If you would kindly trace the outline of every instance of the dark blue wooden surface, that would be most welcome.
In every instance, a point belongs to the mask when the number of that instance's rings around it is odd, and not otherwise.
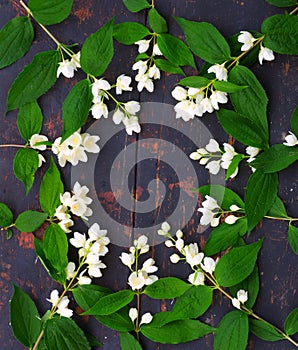
[[[253,241],[265,235],[264,245],[259,258],[259,264],[262,287],[256,305],[255,311],[281,328],[285,317],[293,308],[298,306],[297,291],[297,258],[290,249],[287,240],[287,223],[266,220],[261,223],[248,240]],[[7,242],[5,234],[1,234],[0,259],[0,348],[4,350],[13,349],[18,350],[24,348],[13,337],[9,322],[9,302],[12,292],[12,281],[23,288],[35,301],[41,313],[50,306],[46,299],[52,289],[56,287],[36,258],[33,248],[33,240],[30,234],[15,232],[13,238]],[[156,7],[168,20],[170,32],[182,38],[182,33],[171,16],[175,15],[194,20],[212,22],[226,37],[242,30],[258,30],[265,17],[285,11],[269,5],[263,0],[240,1],[232,0],[221,1],[197,0],[172,0],[168,1],[156,0]],[[261,67],[257,63],[253,69],[269,96],[268,116],[270,123],[270,143],[279,143],[290,128],[289,117],[297,102],[297,58],[277,55],[276,60]],[[86,37],[115,15],[117,22],[138,20],[145,25],[147,17],[144,12],[134,15],[127,11],[120,0],[84,1],[75,0],[71,16],[62,24],[51,26],[51,31],[63,42],[69,44],[76,42],[81,46]],[[35,53],[55,48],[55,44],[36,26],[36,34],[33,46],[28,54],[14,65],[0,71],[0,112],[1,124],[0,143],[22,143],[16,124],[17,111],[12,111],[5,117],[5,102],[8,90],[13,81],[24,65],[30,62]],[[15,214],[28,209],[38,209],[38,191],[42,172],[38,172],[35,184],[29,196],[25,196],[23,186],[13,175],[12,162],[16,150],[11,148],[2,148],[0,152],[0,201],[7,203]],[[68,81],[60,79],[55,86],[48,94],[39,100],[45,117],[44,132],[52,140],[60,135],[62,126],[61,119],[61,105],[71,87],[83,75],[79,72],[74,79]],[[104,271],[104,276],[98,283],[116,290],[127,287],[128,270],[120,264],[118,257],[123,249],[116,246],[110,246],[110,254],[104,259],[109,268]],[[279,175],[280,182],[279,193],[286,205],[290,216],[297,217],[297,175],[298,165],[294,164]],[[105,74],[106,78],[112,82],[119,74],[125,73],[132,76],[131,68],[136,54],[136,47],[126,47],[116,44],[115,56],[111,65]],[[139,95],[135,90],[129,97],[144,102],[152,101],[174,104],[171,94],[174,85],[178,80],[178,76],[164,76],[156,84],[156,94],[143,93]],[[75,316],[80,325],[94,334],[103,342],[103,349],[111,350],[119,348],[118,334],[87,318]],[[183,265],[171,265],[168,259],[170,252],[161,245],[155,247],[152,254],[160,268],[159,276],[173,275],[186,278],[186,271]],[[212,349],[213,335],[190,343],[175,346],[155,344],[147,340],[141,339],[145,349]],[[227,300],[220,295],[216,295],[214,305],[202,319],[216,326],[226,311],[233,309]],[[17,1],[0,0],[0,28],[12,17],[25,13]],[[135,186],[145,191],[149,180],[156,178],[156,167],[140,165],[136,169]],[[287,342],[267,343],[250,336],[248,348],[282,350],[295,348]],[[218,141],[226,142],[228,137],[219,125],[215,115],[206,115],[202,120]],[[205,231],[203,236],[197,233],[198,217],[185,228],[189,233],[187,241],[197,240],[203,245],[210,230]],[[243,196],[248,175],[243,167],[236,180],[226,184]],[[142,301],[142,309],[153,313],[166,309],[167,303],[149,300],[145,298]],[[65,167],[62,172],[66,187],[70,185],[70,167]],[[128,141],[124,137],[122,142],[114,146],[123,149]],[[145,226],[148,218],[139,218]],[[127,174],[119,173],[126,181]],[[155,132],[149,128],[146,133]],[[92,123],[91,117],[88,124]]]

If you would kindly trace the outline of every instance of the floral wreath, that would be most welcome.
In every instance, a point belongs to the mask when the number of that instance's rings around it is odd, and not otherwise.
[[[5,68],[23,57],[31,47],[34,36],[32,20],[57,44],[57,49],[35,54],[31,63],[24,67],[11,86],[7,99],[7,112],[18,109],[17,125],[25,144],[21,145],[5,144],[0,147],[18,147],[13,166],[15,175],[24,185],[27,195],[32,188],[36,172],[47,162],[41,152],[50,151],[54,154],[40,184],[40,211],[26,210],[15,218],[10,208],[4,203],[0,203],[0,226],[10,239],[13,227],[22,232],[34,233],[40,227],[45,228],[42,239],[34,237],[35,253],[53,280],[59,283],[59,287],[48,294],[49,310],[41,316],[33,300],[15,284],[10,306],[10,316],[13,335],[26,347],[33,350],[86,350],[101,344],[97,339],[83,331],[72,318],[73,312],[68,294],[72,294],[83,315],[92,315],[99,323],[119,332],[121,350],[141,349],[142,337],[164,344],[178,344],[198,339],[214,332],[214,349],[246,349],[249,332],[266,341],[272,342],[286,340],[298,348],[298,343],[293,337],[298,331],[298,308],[293,309],[286,318],[283,329],[278,328],[252,311],[259,291],[258,255],[262,247],[263,239],[247,244],[244,239],[263,218],[288,221],[288,242],[294,253],[298,255],[298,229],[294,224],[298,219],[289,216],[282,201],[278,196],[278,173],[298,160],[298,109],[294,109],[291,119],[291,128],[283,143],[270,146],[267,113],[268,98],[265,91],[249,67],[256,62],[273,61],[276,54],[298,54],[297,36],[298,28],[296,0],[266,0],[270,4],[280,7],[294,7],[293,11],[268,17],[262,24],[261,31],[242,31],[226,39],[213,24],[174,17],[185,36],[185,42],[168,33],[167,22],[155,7],[154,0],[123,0],[127,9],[134,13],[144,10],[148,12],[149,25],[145,26],[137,22],[116,23],[114,17],[86,39],[79,52],[76,45],[70,46],[59,42],[46,26],[64,21],[71,12],[73,0],[31,0],[27,3],[18,1],[27,14],[10,20],[0,31],[0,69]],[[133,89],[132,77],[121,74],[113,84],[102,77],[114,55],[113,40],[125,45],[137,45],[139,53],[132,68],[138,92],[145,90],[152,93],[163,72],[184,76],[172,90],[172,96],[177,102],[174,108],[177,118],[182,118],[185,122],[215,111],[220,124],[227,133],[246,146],[246,154],[238,153],[230,143],[220,144],[213,138],[207,144],[188,155],[214,175],[225,168],[226,180],[237,177],[239,163],[245,160],[251,171],[243,199],[233,191],[218,185],[204,185],[196,190],[202,200],[200,224],[213,228],[203,248],[197,242],[187,243],[187,232],[173,232],[169,223],[163,222],[157,234],[165,238],[165,246],[174,251],[169,260],[174,264],[183,261],[189,271],[187,281],[173,276],[160,278],[156,275],[158,268],[152,258],[143,258],[150,250],[147,236],[140,235],[127,251],[122,252],[120,260],[130,271],[127,289],[114,292],[95,283],[106,267],[104,261],[110,241],[108,232],[96,223],[90,226],[87,233],[73,232],[74,217],[87,221],[91,215],[89,189],[82,183],[76,182],[72,191],[65,191],[54,157],[62,168],[69,162],[73,166],[88,161],[88,153],[99,153],[99,136],[81,132],[90,114],[96,119],[108,117],[110,104],[114,102],[113,120],[115,124],[123,123],[128,135],[141,132],[138,115],[142,107],[138,101],[119,101],[119,95]],[[87,77],[74,85],[63,103],[62,110],[63,132],[56,140],[50,141],[46,135],[42,135],[43,116],[37,100],[48,91],[62,75],[70,80],[78,69],[82,69]],[[236,310],[227,312],[216,328],[197,319],[210,308],[215,291],[221,293],[230,301]],[[167,299],[175,301],[170,310],[156,313],[141,313],[141,300],[143,295],[153,299]],[[189,66],[197,70],[196,56],[204,61],[198,75],[186,76],[182,67]],[[69,246],[77,249],[77,261],[68,261]],[[233,109],[222,108],[230,99]]]

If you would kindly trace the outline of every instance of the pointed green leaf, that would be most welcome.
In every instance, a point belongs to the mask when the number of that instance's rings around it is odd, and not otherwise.
[[[275,201],[278,189],[278,176],[276,173],[266,174],[263,173],[259,170],[258,170],[250,176],[245,193],[245,208],[247,216],[248,224],[248,230],[251,231],[263,218],[267,213],[270,208],[271,208]]]
[[[293,6],[297,5],[297,0],[265,0],[269,3],[275,6],[280,7],[286,7]]]
[[[43,245],[43,249],[46,257],[58,273],[64,271],[68,263],[67,253],[68,251],[68,242],[67,237],[65,233],[58,224],[52,223],[46,230],[44,234]]]
[[[149,24],[151,28],[154,32],[159,34],[168,32],[168,28],[166,20],[164,19],[154,7],[152,7],[149,12]]]
[[[239,155],[234,156],[226,172],[226,177],[225,179],[227,180],[234,174],[237,169],[239,164],[243,158],[243,155],[241,154],[237,154]]]
[[[84,333],[72,319],[64,317],[53,317],[46,322],[44,332],[44,337],[46,346],[48,350],[55,350],[59,349],[64,350],[91,350],[91,347]]]
[[[29,141],[32,135],[40,133],[42,128],[43,118],[42,112],[36,100],[31,102],[21,107],[20,108],[19,110],[17,123],[19,131],[24,140]]]
[[[9,207],[5,204],[0,202],[0,225],[1,227],[5,227],[11,225],[13,222],[13,214]]]
[[[140,40],[151,34],[148,28],[141,24],[136,22],[126,22],[115,25],[113,29],[113,35],[116,40],[121,43],[127,45],[131,45]]]
[[[287,212],[283,202],[277,195],[275,201],[275,202],[269,210],[267,214],[269,216],[280,218],[288,218]]]
[[[120,342],[121,350],[142,350],[142,348],[140,344],[135,337],[131,335],[132,334],[125,332],[127,333],[120,332],[119,334],[120,338]]]
[[[149,325],[143,325],[141,328],[141,333],[146,337],[155,342],[166,344],[178,344],[187,342],[198,339],[203,336],[212,332],[216,330],[213,327],[195,320],[181,320],[172,322],[161,327],[153,327]]]
[[[219,324],[215,334],[214,341],[214,350],[245,350],[247,345],[248,339],[249,328],[248,315],[240,311],[233,311],[226,314],[222,319]]]
[[[7,101],[7,111],[16,109],[28,103],[38,99],[42,95],[48,91],[55,83],[57,79],[57,71],[60,55],[58,51],[54,50],[36,54],[31,63],[25,67],[21,73],[18,76],[10,88]]]
[[[48,213],[51,216],[53,216],[57,208],[60,204],[60,194],[62,194],[64,190],[63,184],[61,180],[60,173],[53,159],[51,159],[51,164],[47,171],[43,177],[40,188],[40,204],[43,211]]]
[[[298,255],[298,228],[292,225],[289,225],[288,234],[288,240],[291,247],[294,253]]]
[[[154,299],[172,299],[180,296],[188,290],[191,286],[191,285],[185,282],[180,279],[173,277],[165,277],[167,278],[162,278],[157,280],[157,281],[152,284],[147,286],[144,291],[145,294]]]
[[[164,33],[158,35],[157,39],[157,43],[160,50],[165,57],[172,63],[178,66],[190,66],[196,69],[196,65],[194,59],[194,58],[189,48],[185,45],[183,41],[169,34]]]
[[[33,232],[37,229],[44,223],[48,216],[48,214],[46,213],[35,211],[30,210],[23,212],[18,216],[16,220],[15,225],[17,229],[23,232]]]
[[[10,320],[14,336],[25,346],[30,348],[33,346],[37,339],[41,329],[41,323],[39,314],[35,304],[28,295],[15,285],[14,286],[14,293],[11,300],[10,307]]]
[[[16,154],[14,158],[13,167],[15,175],[19,180],[23,182],[26,192],[27,196],[33,185],[34,181],[35,172],[37,171],[39,162],[38,156],[38,152],[32,149],[26,148],[21,148]]]
[[[247,88],[248,86],[237,85],[227,81],[222,81],[216,80],[213,85],[215,89],[220,91],[230,93],[234,93],[242,90]]]
[[[216,112],[216,114],[220,123],[226,132],[238,140],[246,145],[256,147],[262,149],[268,147],[269,137],[268,133],[265,133],[263,129],[259,125],[256,121],[239,114],[231,110],[221,109]]]
[[[179,67],[173,64],[167,60],[163,59],[156,59],[154,62],[157,67],[161,70],[168,73],[174,74],[178,74],[185,75],[182,69]]]
[[[284,339],[282,335],[278,332],[276,331],[274,327],[270,324],[265,323],[259,320],[254,319],[250,318],[249,321],[249,328],[252,333],[259,338],[263,340],[273,342],[278,341]]]
[[[117,312],[107,315],[105,315],[95,316],[96,320],[107,327],[113,330],[121,332],[128,332],[134,330],[134,326],[130,319],[128,315],[128,310],[127,308],[123,308]]]
[[[0,31],[0,69],[8,66],[24,56],[30,48],[34,37],[34,32],[33,27],[29,18],[28,17],[20,16],[9,21]]]
[[[234,285],[239,283],[249,276],[253,271],[257,259],[258,253],[262,245],[263,240],[260,240],[252,244],[239,247],[233,248],[226,254],[220,259],[216,266],[215,272],[215,276],[219,285],[226,287],[230,287]]]
[[[212,64],[218,64],[222,63],[230,58],[230,49],[228,44],[225,39],[219,31],[212,24],[205,22],[196,22],[177,17],[175,17],[175,21],[176,20],[186,36],[186,40],[192,51],[201,58],[206,61]]]
[[[73,0],[29,0],[28,6],[33,13],[33,17],[40,23],[44,25],[50,25],[59,23],[66,19],[70,15],[73,3]]]
[[[150,5],[147,0],[123,0],[123,2],[127,9],[132,12],[138,12],[142,10],[150,7]]]
[[[291,118],[290,122],[291,124],[291,128],[294,134],[298,136],[298,107],[297,105],[293,112]]]
[[[99,76],[103,74],[112,60],[114,54],[113,41],[113,31],[114,19],[112,19],[98,30],[98,31],[88,37],[85,42],[82,48],[80,62],[83,70],[87,73],[95,76]]]
[[[190,76],[192,77],[187,77],[182,79],[179,81],[179,85],[190,87],[199,88],[206,87],[210,82],[210,80],[204,77],[196,76]]]
[[[298,19],[296,15],[279,14],[272,16],[268,17],[262,24],[261,30],[265,35],[264,42],[264,46],[278,53],[283,54],[298,55],[298,43],[297,39],[298,25]]]
[[[287,335],[292,335],[298,332],[298,308],[295,308],[287,317],[284,324],[284,328]]]
[[[86,122],[92,102],[93,97],[89,80],[82,80],[74,86],[68,95],[63,104],[62,109],[62,118],[64,125],[62,136],[62,142],[66,140],[70,136],[84,125]]]

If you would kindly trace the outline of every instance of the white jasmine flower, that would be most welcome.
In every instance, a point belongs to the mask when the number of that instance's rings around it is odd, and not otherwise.
[[[138,74],[141,75],[145,74],[145,71],[146,73],[148,66],[147,68],[147,63],[148,61],[139,60],[139,61],[135,63],[132,67],[132,70],[138,70]]]
[[[180,239],[183,237],[183,232],[179,229],[178,231],[177,229],[176,236],[179,240]]]
[[[113,122],[117,125],[121,123],[124,119],[125,118],[125,114],[118,108],[117,108],[114,113],[113,116]]]
[[[227,77],[228,73],[227,69],[225,68],[225,64],[215,64],[208,69],[208,73],[215,73],[216,79],[224,81],[227,81]]]
[[[223,144],[224,148],[224,152],[225,151],[221,159],[221,167],[224,169],[228,169],[235,155],[239,154],[236,152],[235,151],[233,146],[227,143],[225,143]],[[235,170],[238,171],[238,168]]]
[[[260,47],[259,55],[258,56],[259,62],[262,66],[263,60],[270,61],[274,60],[275,58],[274,54],[272,50],[265,47],[261,44]]]
[[[218,174],[218,173],[220,170],[220,164],[221,166],[220,162],[222,161],[218,160],[216,161],[214,160],[212,161],[211,161],[207,164],[205,168],[209,170],[210,173],[214,175]]]
[[[228,99],[227,97],[227,93],[219,91],[213,91],[210,97],[210,99],[212,106],[215,110],[218,110],[219,108],[218,104],[221,103],[227,103]]]
[[[155,262],[154,259],[150,258],[148,259],[144,262],[142,267],[142,271],[145,271],[147,273],[153,273],[157,271],[158,269],[158,267],[154,266]]]
[[[52,307],[58,308],[56,309],[56,313],[61,315],[61,316],[70,318],[73,314],[73,311],[70,309],[68,309],[68,305],[70,301],[68,297],[66,296],[65,296],[59,301],[59,295],[58,290],[53,290],[50,295],[50,299],[47,299],[48,301],[52,303]]]
[[[187,93],[189,98],[191,99],[195,99],[197,104],[201,102],[205,95],[201,89],[197,88],[189,87],[191,88],[189,88]]]
[[[175,105],[174,109],[176,113],[176,119],[181,118],[186,122],[194,118],[194,117],[196,113],[196,105],[193,101],[187,100],[183,100]]]
[[[173,247],[174,245],[172,241],[170,240],[166,240],[165,243],[166,247]]]
[[[134,101],[130,101],[124,104],[125,109],[130,115],[134,115],[138,112],[140,111],[141,107],[139,102]]]
[[[79,50],[79,52],[73,55],[71,59],[71,63],[77,68],[81,68],[80,61],[81,53]]]
[[[30,142],[30,146],[35,149],[42,151],[46,150],[47,146],[45,145],[39,145],[35,146],[36,143],[48,141],[48,140],[47,136],[43,135],[35,134],[33,135],[32,135],[29,142]]]
[[[100,229],[100,226],[96,223],[94,223],[88,230],[88,232],[89,238],[93,241],[99,242],[104,244],[106,245],[110,243],[110,240],[107,236],[106,238],[107,232],[107,230],[105,229]]]
[[[38,154],[38,168],[40,168],[45,161],[46,163],[46,159],[40,154]]]
[[[75,200],[71,203],[70,207],[70,211],[75,215],[81,217],[85,216],[87,211],[87,205],[83,202],[85,201],[79,200]],[[89,216],[91,215],[86,215]],[[92,213],[91,214],[92,216]]]
[[[162,56],[163,55],[158,46],[158,44],[154,44],[153,49],[153,55],[160,56]]]
[[[248,292],[242,289],[238,291],[237,294],[237,298],[241,303],[245,303],[248,299]]]
[[[121,261],[124,265],[129,267],[130,269],[131,267],[134,263],[135,262],[135,258],[134,254],[130,254],[123,252],[122,253],[120,257],[119,257]]]
[[[116,81],[116,94],[122,94],[122,91],[132,91],[132,87],[130,87],[131,79],[132,81],[131,77],[127,76],[123,74],[119,76]]]
[[[298,140],[295,134],[290,131],[289,130],[289,135],[286,136],[285,139],[286,142],[282,143],[287,146],[292,147],[296,145],[298,145]]]
[[[212,153],[221,152],[218,142],[214,139],[210,139],[208,144],[205,147],[208,152]]]
[[[179,100],[177,101],[182,101],[187,99],[188,94],[187,90],[182,87],[178,86],[177,85],[171,93],[174,99]]]
[[[132,272],[129,277],[128,279],[128,283],[132,289],[133,290],[140,290],[145,284],[145,279],[143,273],[139,272],[137,275],[137,272]]]
[[[138,310],[135,308],[130,308],[129,312],[129,316],[133,323],[137,318],[138,316]]]
[[[73,278],[75,276],[75,272],[76,268],[75,263],[71,262],[69,262],[66,268],[66,277],[68,280]]]
[[[151,322],[153,318],[154,317],[150,314],[152,313],[147,312],[149,313],[145,313],[141,318],[140,325],[143,324],[147,324],[151,323]]]
[[[203,113],[208,112],[208,113],[212,113],[214,109],[210,99],[207,97],[205,97],[200,103],[200,105],[202,108]]]
[[[148,275],[145,271],[141,271],[141,272],[143,275],[145,279],[145,285],[149,285],[153,283],[158,280],[158,277],[155,275]]]
[[[231,302],[232,302],[232,305],[236,308],[240,310],[241,309],[240,305],[240,301],[236,298],[233,298]]]
[[[220,221],[220,217],[214,217],[211,221],[210,223],[211,227],[217,227],[218,226]]]
[[[106,266],[101,260],[100,261],[98,255],[94,254],[88,254],[86,261],[86,262],[88,265],[88,273],[91,277],[95,277],[98,278],[102,276],[101,270],[99,269],[103,269],[107,267]]]
[[[238,37],[238,42],[243,43],[242,48],[241,46],[241,51],[246,51],[252,48],[253,46],[254,41],[256,41],[256,40],[252,35],[250,32],[246,31],[240,31],[241,34]]]
[[[89,197],[88,198],[87,194],[89,191],[88,187],[86,186],[81,186],[77,180],[73,188],[73,192],[75,199],[79,199],[83,201],[86,205],[91,204],[93,200]],[[94,224],[90,229],[91,229],[97,225],[98,227],[98,224]]]
[[[138,117],[134,115],[129,116],[131,117],[126,117],[123,119],[123,123],[125,127],[126,131],[128,135],[132,135],[133,132],[138,133],[142,132],[141,131],[141,127],[139,123]]]
[[[208,209],[204,208],[199,208],[198,211],[202,213],[202,217],[200,219],[200,224],[203,225],[209,225],[212,221],[217,213],[215,213]]]
[[[82,271],[77,279],[79,285],[82,285],[91,284],[92,281],[90,277],[89,279],[89,277],[84,275],[84,274],[86,271],[86,269]]]
[[[105,118],[107,118],[109,113],[107,105],[102,101],[99,101],[101,102],[95,104],[91,107],[91,111],[93,118],[98,119],[99,119],[103,116]]]
[[[203,263],[201,263],[201,268],[206,272],[210,274],[214,274],[213,273],[215,269],[216,264],[214,260],[213,259],[209,257],[205,257],[203,261]]]
[[[202,206],[207,209],[210,210],[218,209],[219,207],[218,202],[217,204],[217,200],[212,197],[208,195],[205,196],[206,200],[202,202]]]
[[[259,152],[260,151],[259,148],[254,147],[250,146],[249,145],[246,149],[246,153],[251,157],[256,157],[256,156]]]
[[[169,222],[163,222],[161,226],[161,229],[166,232],[169,232],[171,228],[169,224],[167,223]]]
[[[86,235],[78,232],[74,232],[74,237],[69,240],[70,244],[74,246],[76,248],[80,248],[85,247],[86,241]]]
[[[54,215],[57,219],[62,220],[69,218],[70,216],[71,215],[67,214],[67,206],[61,205],[57,207]],[[63,198],[63,194],[62,196],[62,198],[61,195],[60,194],[60,199]]]
[[[170,257],[170,261],[175,264],[179,262],[180,260],[180,256],[177,254],[172,254]]]
[[[230,215],[226,217],[225,220],[226,223],[231,225],[235,223],[235,222],[240,218],[233,215]]]
[[[139,46],[138,49],[139,53],[144,53],[148,50],[150,43],[151,39],[147,40],[146,40],[142,39],[144,40],[140,40],[134,43]]]
[[[150,79],[149,74],[145,74],[143,75],[139,75],[136,77],[136,81],[138,81],[138,83],[137,88],[139,92],[143,91],[144,87],[148,92],[153,92],[154,90],[154,85],[152,79]]]
[[[59,66],[57,72],[57,78],[59,78],[60,74],[64,75],[67,78],[71,78],[74,76],[74,72],[76,69],[76,65],[71,61],[67,59],[60,62],[59,61]]]
[[[184,247],[186,262],[192,267],[200,264],[204,256],[204,253],[199,253],[199,251],[197,243],[192,243]]]
[[[242,209],[240,208],[236,205],[231,205],[230,208],[231,211],[237,211]]]
[[[109,82],[103,79],[95,79],[94,83],[92,85],[92,89],[93,101],[94,103],[98,103],[101,102],[103,96],[104,97],[105,95],[105,91],[107,91],[111,89],[111,86]]]
[[[188,280],[191,284],[196,285],[204,285],[204,283],[205,277],[203,273],[201,272],[196,271],[196,272],[191,274],[188,276]]]
[[[148,73],[150,78],[152,78],[156,80],[156,79],[160,79],[160,72],[159,68],[156,68],[158,67],[154,64],[151,68],[150,66]]]
[[[96,135],[91,136],[91,135],[87,133],[83,133],[85,134],[82,134],[82,144],[85,150],[86,151],[92,153],[99,153],[100,149],[98,145],[96,143],[99,141],[100,137]]]
[[[140,250],[140,254],[147,253],[149,250],[149,245],[147,244],[148,240],[148,239],[145,235],[141,235],[138,239],[134,241],[134,246],[138,249]]]
[[[69,218],[64,218],[66,219],[61,220],[58,224],[62,230],[66,233],[70,233],[72,231],[68,228],[71,227],[74,225],[74,221]]]
[[[175,244],[176,248],[180,251],[183,249],[184,245],[184,240],[180,238],[178,239],[177,240]]]

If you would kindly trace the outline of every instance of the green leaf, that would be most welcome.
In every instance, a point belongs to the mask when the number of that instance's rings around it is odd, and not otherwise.
[[[95,316],[96,320],[100,322],[100,323],[113,330],[121,332],[128,332],[134,330],[134,326],[130,319],[128,315],[128,309],[124,308],[115,313],[108,315]]]
[[[43,248],[43,244],[40,240],[35,237],[34,238],[34,244],[36,253],[38,257],[50,276],[56,281],[62,284],[65,284],[66,278],[66,272],[64,271],[58,272],[52,265],[50,261],[46,258],[45,253]]]
[[[288,234],[288,240],[291,247],[294,253],[298,255],[298,228],[292,225],[289,225]]]
[[[43,211],[48,213],[51,216],[53,216],[57,208],[60,204],[60,194],[62,194],[64,190],[63,184],[61,180],[60,173],[53,159],[51,159],[51,164],[47,171],[43,177],[40,188],[40,205]]]
[[[36,54],[31,63],[24,68],[12,85],[9,91],[7,102],[7,111],[19,108],[28,103],[38,99],[42,95],[46,93],[55,83],[57,79],[57,69],[60,58],[59,52],[55,50]]]
[[[226,178],[224,179],[228,180],[235,172],[238,167],[239,164],[243,158],[243,155],[241,154],[237,154],[239,155],[234,156],[226,172]]]
[[[210,80],[204,77],[196,76],[190,76],[192,77],[187,77],[180,80],[178,84],[184,86],[198,88],[206,87],[210,82]]]
[[[282,201],[277,195],[275,201],[275,202],[269,210],[267,214],[269,216],[280,218],[288,218],[287,212],[283,202]]]
[[[43,118],[42,112],[36,100],[28,103],[21,107],[20,107],[18,115],[17,123],[19,131],[24,140],[29,141],[32,135],[40,133],[42,128]]]
[[[23,182],[26,192],[27,196],[33,185],[34,181],[34,175],[38,168],[39,159],[38,158],[38,152],[32,149],[22,148],[16,154],[14,158],[13,167],[15,176],[21,181]]]
[[[271,208],[275,201],[278,189],[278,175],[275,173],[269,174],[265,174],[258,170],[250,176],[245,193],[245,205],[248,223],[248,230],[251,231],[263,218],[267,213],[270,208]]]
[[[230,189],[220,185],[206,185],[202,186],[198,189],[196,191],[205,197],[207,195],[208,195],[216,199],[218,203],[221,207],[222,208],[226,210],[230,210],[230,206],[232,205],[236,205],[240,208],[244,209],[244,204],[243,200],[239,197],[240,196]]]
[[[0,225],[1,227],[5,227],[10,226],[13,222],[13,214],[9,207],[5,204],[0,202]]]
[[[290,122],[291,124],[291,128],[294,134],[298,135],[298,107],[297,105],[293,112],[291,118]]]
[[[36,0],[29,0],[28,6],[32,12],[35,19],[40,23],[44,25],[50,25],[59,23],[66,19],[70,15],[73,3],[73,0],[42,0],[44,1]]]
[[[152,284],[147,286],[144,291],[145,294],[154,299],[172,299],[180,296],[188,290],[191,286],[191,285],[185,282],[180,279],[173,277],[167,277],[159,279],[157,281]]]
[[[260,129],[259,123],[251,119],[237,113],[232,110],[221,109],[216,112],[216,114],[220,123],[226,132],[231,135],[239,141],[246,145],[255,147],[263,149],[268,147],[269,138],[269,134],[265,132],[261,127]]]
[[[113,27],[114,19],[112,19],[102,27],[96,32],[88,37],[85,42],[82,48],[80,62],[83,70],[88,74],[96,76],[99,76],[103,74],[112,60],[114,54],[113,41]]]
[[[103,343],[102,343],[95,337],[89,333],[85,332],[85,335],[91,347],[99,347],[103,346]]]
[[[25,346],[31,348],[37,340],[41,327],[41,323],[39,314],[35,304],[28,295],[15,285],[14,286],[14,292],[10,304],[10,320],[14,336]]]
[[[236,93],[231,93],[230,96],[233,105],[237,113],[244,116],[249,119],[253,120],[253,122],[261,128],[263,133],[268,134],[267,108],[268,98],[266,94],[264,89],[256,77],[251,70],[244,66],[238,65],[230,71],[229,76],[229,81],[235,84],[244,86],[248,86],[248,88],[243,90]],[[267,140],[269,137],[267,135]]]
[[[220,91],[230,93],[234,93],[242,90],[248,88],[248,86],[243,86],[237,85],[227,81],[222,81],[216,80],[213,85],[215,89]]]
[[[298,26],[298,20],[297,16],[293,15],[282,14],[278,14],[267,18],[262,24],[261,29],[265,35],[264,42],[264,46],[267,47],[275,52],[282,54],[287,54],[298,55],[298,42],[297,38]]]
[[[212,24],[205,22],[195,22],[184,19],[183,18],[175,17],[175,19],[183,31],[186,37],[187,42],[193,52],[205,61],[206,61],[212,64],[218,64],[222,63],[230,58],[230,49],[228,44],[225,39],[222,35]]]
[[[249,328],[252,333],[259,338],[263,340],[273,342],[278,341],[284,339],[282,335],[276,331],[272,325],[268,324],[256,319],[250,318],[249,321]]]
[[[22,212],[17,218],[15,222],[15,225],[17,229],[23,232],[33,232],[37,229],[44,223],[48,216],[48,214],[46,213],[36,211],[28,210],[29,211]]]
[[[206,256],[211,256],[220,252],[235,244],[238,241],[239,235],[243,235],[247,230],[247,219],[239,219],[232,225],[227,224],[224,222],[212,230],[209,236],[204,248],[204,252]]]
[[[33,27],[29,18],[28,17],[20,16],[9,21],[0,31],[0,69],[8,66],[24,56],[30,48],[34,37],[34,32]]]
[[[135,22],[126,22],[115,25],[113,29],[113,35],[116,40],[121,43],[127,45],[131,45],[140,40],[151,34],[147,27],[139,23]]]
[[[150,325],[143,325],[141,328],[141,333],[146,337],[155,342],[166,344],[178,344],[198,339],[203,336],[212,332],[216,330],[213,327],[195,320],[181,320],[172,322],[161,327],[153,327],[149,324]]]
[[[62,142],[64,141],[75,132],[83,126],[86,122],[92,102],[93,97],[89,80],[86,79],[79,82],[73,87],[63,103],[62,110],[62,118],[64,125],[62,136]]]
[[[247,291],[248,291],[248,299],[245,303],[246,307],[252,308],[254,305],[256,301],[259,291],[259,274],[257,265],[255,265],[253,272],[244,280],[238,284],[234,286],[230,287],[231,294],[235,297],[236,297],[237,293],[240,289]]]
[[[120,336],[120,340],[121,350],[142,350],[142,348],[136,338],[129,333],[125,332],[127,333],[120,332],[119,335]]]
[[[185,45],[183,41],[169,34],[162,33],[158,35],[157,39],[157,43],[159,48],[162,53],[169,61],[175,65],[180,66],[190,66],[196,69],[196,65],[194,59],[194,58],[189,48]]]
[[[144,9],[151,7],[151,5],[146,1],[148,0],[123,0],[123,2],[127,9],[132,12],[138,12]]]
[[[55,350],[59,349],[64,350],[91,350],[91,347],[84,333],[77,325],[72,319],[64,317],[53,317],[46,322],[44,332],[44,337],[46,346],[48,350]]]
[[[286,168],[296,161],[298,160],[298,148],[286,146],[282,144],[275,144],[268,149],[257,157],[251,164],[251,165],[265,173],[272,173],[277,172]]]
[[[219,324],[215,334],[214,341],[214,350],[245,350],[247,345],[248,339],[249,328],[248,315],[240,311],[233,311],[226,314],[222,319]]]
[[[93,306],[81,315],[109,315],[119,310],[130,303],[133,299],[135,295],[131,290],[121,290],[121,291],[113,293],[109,295],[103,297]]]
[[[234,285],[239,283],[249,276],[253,271],[257,259],[258,253],[264,240],[260,240],[252,244],[239,247],[233,248],[226,254],[220,259],[216,266],[215,271],[215,276],[219,285],[226,287],[230,287]]]
[[[154,7],[152,7],[149,12],[149,24],[151,28],[154,32],[159,34],[168,32],[168,28],[166,20],[164,19]]]
[[[140,60],[146,60],[150,58],[146,53],[140,53],[140,55],[139,53],[135,59],[136,63],[137,62]]]
[[[295,6],[297,4],[297,0],[266,0],[268,3],[278,7],[284,7]]]
[[[284,324],[284,328],[287,335],[292,335],[298,332],[298,308],[295,308],[287,317]]]
[[[64,271],[68,263],[67,253],[68,251],[68,242],[67,237],[65,233],[58,224],[52,223],[46,230],[44,234],[43,245],[43,249],[46,257],[58,273]]]
[[[167,60],[163,59],[155,59],[154,62],[157,67],[161,70],[165,72],[167,72],[173,74],[178,74],[185,75],[182,69],[179,67],[173,64]]]

